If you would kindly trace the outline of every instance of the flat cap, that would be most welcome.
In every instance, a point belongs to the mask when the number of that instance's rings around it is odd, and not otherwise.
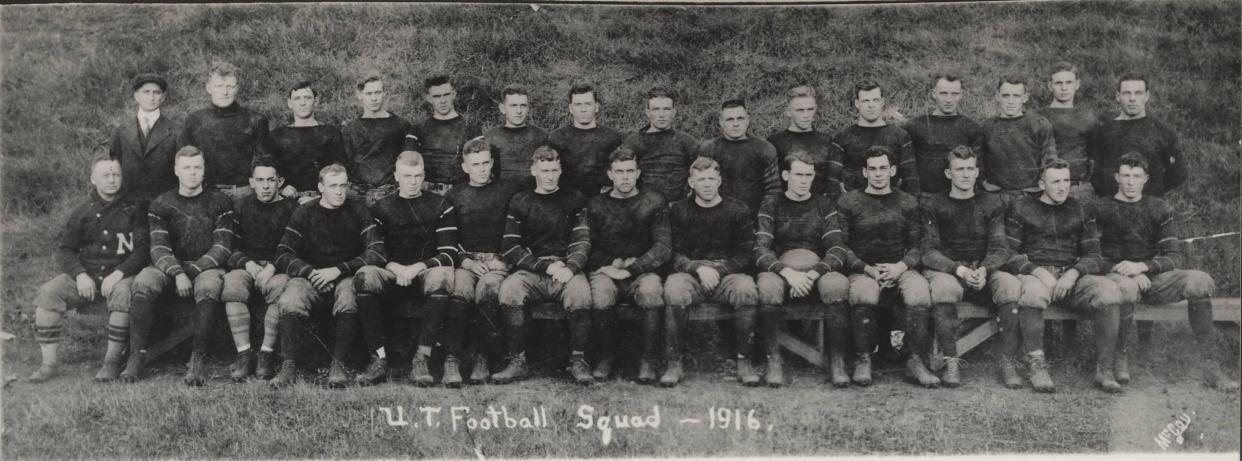
[[[158,85],[162,91],[167,91],[167,83],[165,79],[157,74],[149,73],[141,73],[134,77],[132,83],[132,88],[135,92],[144,85],[148,83],[154,83]]]

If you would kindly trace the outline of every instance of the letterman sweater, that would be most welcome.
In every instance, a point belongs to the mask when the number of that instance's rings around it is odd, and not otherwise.
[[[634,275],[654,271],[664,265],[671,257],[671,233],[668,221],[668,206],[661,194],[649,191],[640,191],[637,195],[623,199],[613,197],[609,194],[600,194],[590,199],[585,210],[591,239],[591,252],[586,269],[591,271],[611,264],[615,258],[637,258],[634,262],[624,268]]]
[[[589,129],[581,129],[571,124],[553,131],[548,138],[548,144],[559,153],[563,170],[561,183],[579,190],[587,198],[600,194],[604,187],[611,186],[606,173],[609,167],[608,157],[623,142],[623,134],[610,128],[599,126]]]
[[[206,187],[199,194],[192,197],[181,196],[176,189],[166,192],[152,201],[148,209],[150,236],[150,257],[154,266],[171,278],[185,272],[191,279],[204,271],[224,267],[232,253],[234,242],[234,213],[230,199],[222,192]]]
[[[201,150],[205,160],[205,184],[235,185],[244,186],[248,184],[250,163],[255,156],[265,153],[268,148],[269,122],[266,117],[235,102],[230,106],[222,108],[213,106],[193,112],[186,119],[178,141],[179,146],[192,145]]]
[[[583,273],[591,246],[589,229],[586,224],[583,209],[586,201],[576,189],[560,188],[549,194],[538,193],[533,190],[524,190],[518,193],[510,201],[502,245],[502,257],[512,266],[539,274],[545,274],[547,268],[555,261],[561,261],[575,274]]]
[[[454,267],[458,258],[458,229],[455,214],[447,199],[435,194],[423,193],[416,197],[406,199],[395,194],[379,201],[371,207],[371,213],[380,225],[380,234],[385,243],[388,259],[399,264],[408,265],[423,262],[428,268],[441,266]]]
[[[838,212],[826,196],[814,195],[805,200],[796,201],[783,194],[775,200],[764,204],[759,211],[755,233],[755,247],[756,267],[760,270],[778,273],[786,267],[780,260],[780,255],[789,250],[796,249],[810,250],[821,256],[821,261],[814,266],[813,270],[820,274],[840,270],[845,262],[827,250],[840,245],[840,231],[831,229],[829,224]]]
[[[657,192],[663,195],[669,203],[685,199],[689,195],[688,178],[689,165],[694,161],[700,140],[691,135],[678,129],[671,129],[654,132],[648,132],[649,127],[643,127],[639,132],[632,134],[623,141],[623,146],[634,151],[642,174],[639,180],[639,189]]]

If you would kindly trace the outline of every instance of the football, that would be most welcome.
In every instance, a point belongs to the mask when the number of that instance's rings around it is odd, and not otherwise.
[[[806,249],[793,249],[785,252],[781,255],[781,262],[792,269],[799,271],[806,271],[812,269],[822,258],[814,252]]]

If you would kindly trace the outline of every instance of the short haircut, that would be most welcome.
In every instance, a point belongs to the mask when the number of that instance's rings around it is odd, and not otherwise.
[[[645,96],[645,101],[650,101],[651,99],[662,98],[668,98],[676,105],[677,101],[677,97],[674,92],[666,87],[658,86],[648,90]]]
[[[814,88],[808,85],[799,85],[786,91],[787,102],[792,102],[794,99],[806,97],[812,98],[813,100],[818,97]]]
[[[689,174],[692,176],[695,172],[699,172],[711,170],[715,170],[718,174],[720,171],[720,165],[716,160],[706,157],[699,156],[691,164],[689,168]]]
[[[202,151],[196,147],[191,145],[187,145],[178,150],[175,155],[175,158],[183,158],[202,157]]]
[[[338,163],[334,163],[324,167],[320,169],[318,176],[319,180],[319,183],[323,183],[326,176],[330,175],[343,174],[347,174],[346,168],[342,165]]]
[[[815,163],[808,152],[804,150],[798,149],[790,152],[783,157],[781,161],[781,171],[791,171],[794,162],[800,162],[814,167]]]
[[[955,73],[951,72],[939,72],[932,75],[931,84],[933,88],[937,85],[940,80],[943,80],[950,83],[955,82],[961,82],[961,76]]]
[[[430,92],[431,88],[447,84],[452,85],[450,78],[444,74],[438,74],[424,79],[424,88],[425,92]]]
[[[1142,168],[1146,173],[1148,170],[1149,164],[1146,158],[1141,154],[1132,150],[1122,155],[1119,159],[1118,172],[1121,166],[1129,166],[1133,168]]]
[[[946,155],[946,161],[950,162],[955,159],[963,160],[972,159],[977,159],[977,155],[971,147],[964,145],[959,145],[951,149]]]
[[[255,169],[261,167],[268,167],[275,170],[277,176],[281,176],[281,174],[277,159],[273,156],[269,155],[257,155],[251,160],[250,169],[251,176],[253,176]]]
[[[533,163],[548,161],[560,161],[559,154],[555,149],[548,145],[542,145],[534,151],[531,157]]]
[[[864,150],[864,165],[867,158],[868,159],[881,157],[885,157],[891,166],[896,165],[893,161],[893,153],[889,147],[880,145],[874,145]]]
[[[743,99],[738,98],[734,99],[730,99],[722,102],[721,107],[721,111],[732,108],[739,108],[746,109],[745,102]]]
[[[1044,159],[1041,164],[1040,169],[1040,177],[1042,178],[1048,170],[1057,169],[1070,169],[1070,164],[1064,159],[1057,156],[1052,156]]]
[[[421,154],[415,151],[407,150],[400,153],[395,161],[395,165],[404,165],[412,167],[424,165],[423,158]]]
[[[632,149],[624,147],[619,147],[609,154],[609,169],[614,163],[629,161],[637,161],[637,157],[635,152]]]
[[[223,61],[213,62],[209,73],[209,78],[214,75],[221,78],[228,77],[233,77],[237,78],[240,72],[238,68],[229,62]]]
[[[375,82],[379,82],[383,85],[383,78],[376,74],[368,74],[361,79],[356,82],[356,87],[357,91],[363,91],[365,87],[368,83]]]
[[[584,84],[576,84],[571,87],[568,95],[568,99],[571,103],[574,95],[585,94],[590,93],[596,103],[602,105],[602,100],[598,92],[592,85],[583,83]]]
[[[292,97],[292,94],[296,91],[303,89],[309,89],[311,92],[313,97],[317,97],[318,95],[312,85],[312,81],[300,81],[289,88],[288,93],[288,97]]]
[[[529,92],[525,86],[521,84],[514,83],[505,86],[502,90],[500,97],[500,102],[503,103],[507,96],[511,95],[526,96],[529,98]]]
[[[1060,72],[1069,72],[1073,74],[1077,80],[1079,69],[1075,64],[1065,61],[1058,61],[1052,65],[1047,73],[1049,79],[1053,75]]]
[[[1007,74],[998,79],[998,82],[996,88],[998,92],[1002,85],[1007,84],[1023,86],[1024,92],[1028,86],[1026,78],[1016,74]]]
[[[857,99],[859,94],[864,91],[869,91],[879,89],[880,91],[881,97],[883,97],[883,90],[879,83],[871,79],[865,79],[855,83],[854,88],[854,99]]]
[[[1151,91],[1151,85],[1146,76],[1142,74],[1133,71],[1129,71],[1125,73],[1118,79],[1117,90],[1120,91],[1121,83],[1128,81],[1142,81],[1144,84],[1145,91]]]
[[[491,156],[490,145],[483,136],[478,136],[466,142],[462,149],[463,163],[465,160],[465,156],[482,152],[487,152]]]

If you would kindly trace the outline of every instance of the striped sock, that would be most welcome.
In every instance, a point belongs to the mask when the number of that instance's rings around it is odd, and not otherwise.
[[[106,328],[108,341],[107,349],[104,360],[106,362],[119,362],[129,341],[129,317],[128,313],[122,312],[113,312],[109,314],[108,324]]]
[[[57,354],[57,349],[61,340],[63,328],[61,325],[49,326],[36,326],[35,337],[37,342],[39,343],[43,364],[53,366],[58,363]]]
[[[249,310],[247,304],[238,302],[229,302],[225,304],[225,309],[230,330],[238,352],[243,352],[250,349],[250,319]]]
[[[280,313],[277,304],[268,305],[264,321],[264,333],[263,342],[261,346],[261,351],[272,352],[278,340],[279,322]]]

